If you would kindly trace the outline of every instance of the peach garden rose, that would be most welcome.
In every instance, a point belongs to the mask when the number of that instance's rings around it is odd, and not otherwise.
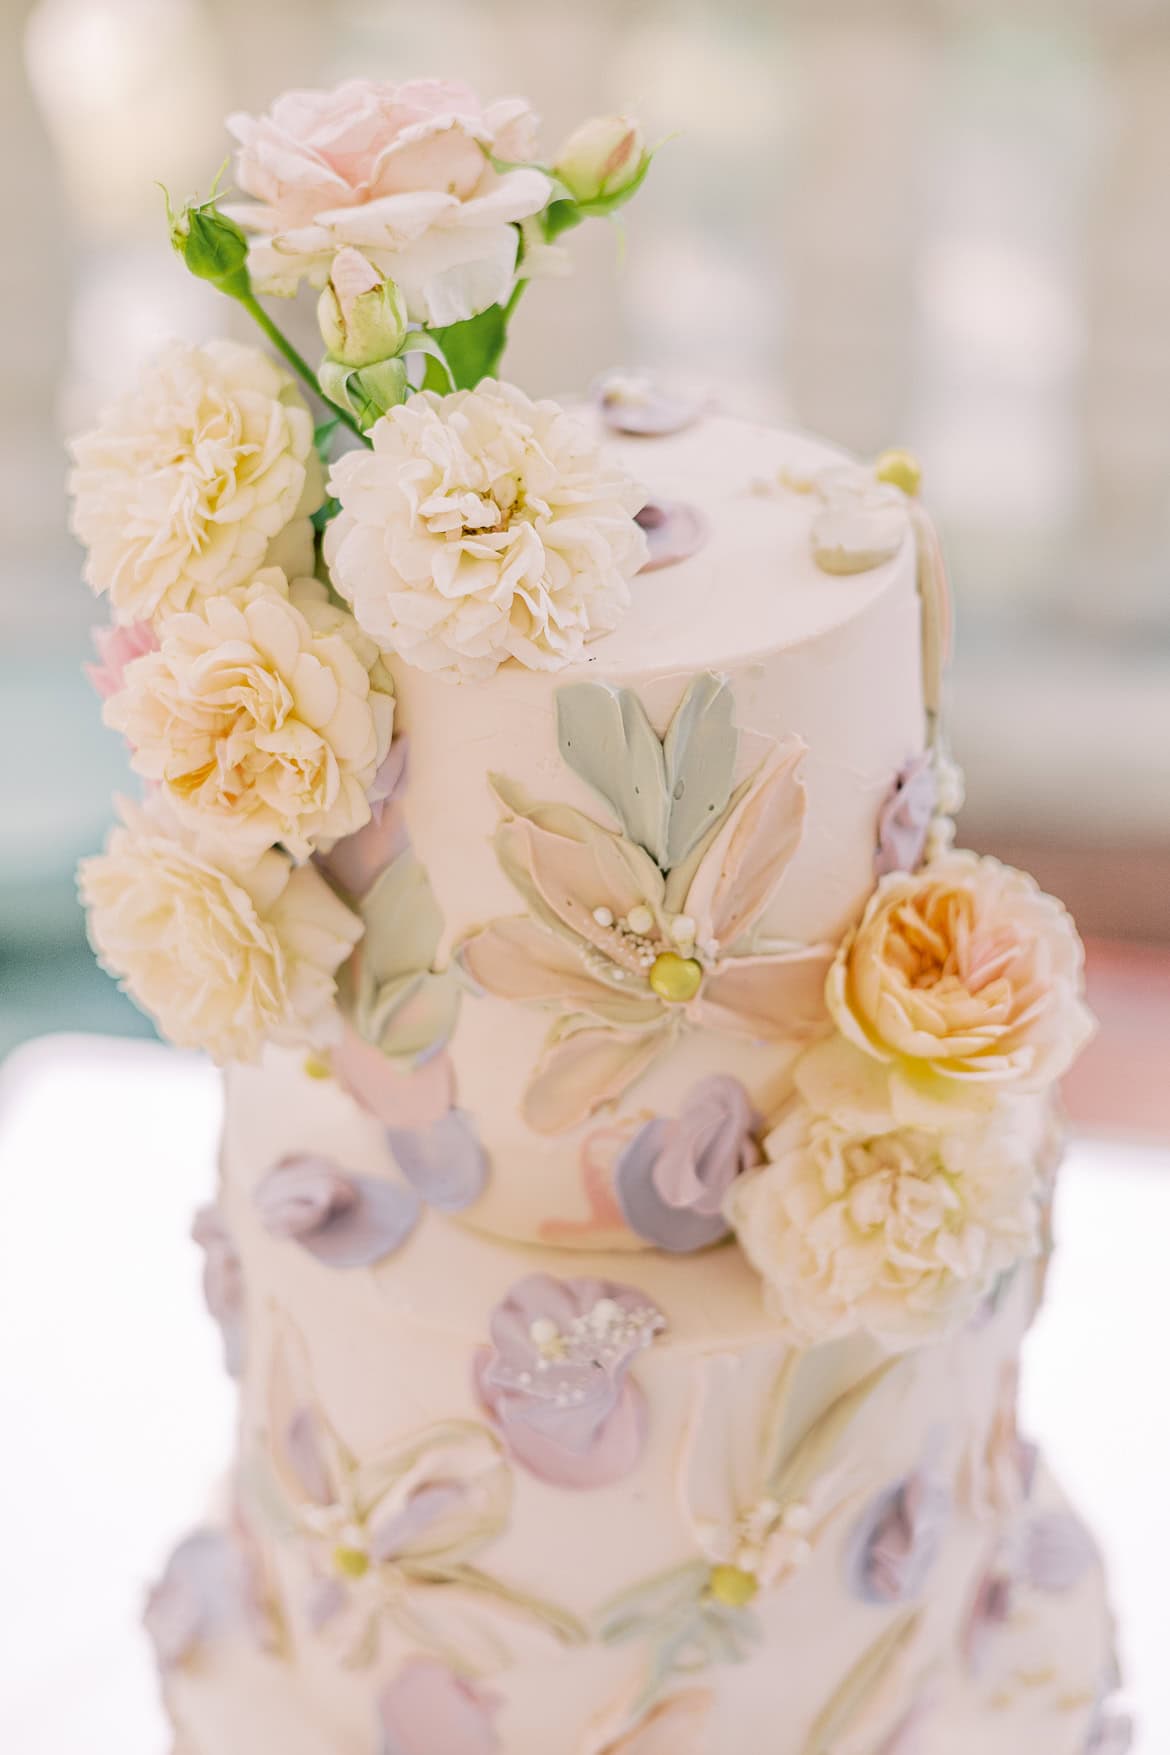
[[[915,874],[895,873],[881,881],[856,928],[839,950],[826,983],[826,1000],[839,1035],[809,1050],[797,1072],[797,1084],[812,1109],[876,1127],[893,1118],[910,1126],[946,1126],[961,1112],[988,1113],[1002,1094],[1043,1091],[1062,1076],[1091,1035],[1094,1023],[1083,1001],[1083,950],[1071,918],[1059,902],[1041,892],[1031,878],[990,858],[955,851]]]
[[[398,84],[355,78],[330,91],[299,90],[284,94],[265,116],[233,115],[228,125],[240,143],[237,171],[238,186],[254,200],[223,209],[255,235],[248,263],[257,288],[269,294],[293,294],[302,279],[323,287],[336,252],[354,246],[399,287],[413,320],[439,326],[463,320],[509,297],[514,281],[520,224],[546,207],[552,187],[547,176],[527,161],[533,149],[536,120],[527,102],[516,97],[485,105],[461,82],[421,79]],[[494,169],[492,158],[512,168]]]

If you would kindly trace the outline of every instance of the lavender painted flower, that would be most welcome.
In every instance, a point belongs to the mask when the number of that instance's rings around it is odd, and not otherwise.
[[[936,775],[930,754],[922,753],[908,760],[899,771],[892,787],[879,810],[874,872],[879,878],[895,871],[914,872],[922,864],[931,822],[937,806],[938,791]]]
[[[754,1135],[759,1123],[743,1084],[729,1075],[714,1075],[699,1082],[678,1117],[654,1119],[641,1128],[617,1160],[614,1172],[614,1191],[628,1226],[641,1238],[673,1253],[688,1253],[720,1240],[730,1230],[723,1215],[724,1198],[736,1177],[760,1163],[761,1154]]]
[[[501,1746],[494,1726],[499,1697],[479,1684],[458,1675],[438,1658],[421,1656],[408,1659],[379,1697],[378,1706],[382,1740],[380,1755],[473,1755],[496,1755]]]
[[[646,1435],[646,1410],[642,1393],[629,1374],[633,1361],[666,1327],[662,1312],[634,1288],[596,1279],[557,1279],[548,1275],[533,1275],[521,1281],[492,1314],[492,1346],[481,1349],[475,1363],[476,1384],[482,1402],[499,1427],[515,1460],[540,1478],[560,1487],[589,1488],[610,1484],[628,1474],[638,1463]]]
[[[228,1622],[242,1599],[240,1561],[223,1531],[202,1527],[186,1537],[172,1553],[160,1579],[149,1591],[143,1613],[143,1625],[153,1645],[160,1669],[167,1671],[185,1663],[205,1641]]]
[[[970,1669],[977,1674],[984,1661],[988,1646],[995,1632],[1011,1622],[1016,1608],[1017,1598],[1016,1581],[1011,1572],[998,1563],[993,1563],[979,1580],[967,1618],[962,1641],[963,1652]]]
[[[208,1310],[221,1328],[225,1368],[232,1377],[239,1377],[243,1368],[245,1339],[245,1300],[241,1262],[232,1237],[217,1206],[209,1204],[198,1211],[192,1226],[192,1238],[204,1252],[202,1283]]]
[[[444,1212],[458,1212],[476,1201],[487,1179],[487,1160],[467,1115],[452,1108],[427,1127],[387,1129],[387,1141],[409,1186],[343,1169],[320,1154],[294,1154],[284,1157],[258,1184],[253,1196],[261,1221],[270,1235],[296,1241],[326,1267],[341,1269],[371,1266],[399,1249],[413,1233],[426,1203]]]
[[[851,1591],[866,1602],[888,1606],[905,1604],[917,1599],[937,1558],[950,1511],[950,1497],[944,1487],[927,1471],[920,1469],[880,1496],[856,1527],[851,1545],[848,1569]]]
[[[579,1643],[585,1632],[573,1616],[504,1582],[477,1561],[508,1525],[513,1483],[498,1439],[485,1424],[464,1420],[445,1421],[358,1459],[336,1432],[313,1395],[304,1351],[289,1333],[278,1344],[270,1376],[268,1422],[274,1486],[303,1545],[315,1581],[307,1609],[312,1630],[349,1665],[365,1665],[376,1659],[385,1622],[413,1642],[445,1655],[458,1650],[460,1666],[486,1668],[500,1663],[499,1610],[502,1605],[559,1641]]]
[[[636,521],[646,536],[649,550],[648,558],[639,570],[640,574],[656,571],[683,561],[699,551],[709,539],[709,527],[707,521],[699,509],[688,502],[669,500],[654,500],[646,503],[636,515]]]
[[[644,373],[617,369],[607,373],[594,385],[593,396],[605,424],[612,432],[641,437],[666,436],[680,431],[695,423],[704,412],[706,405],[703,400],[667,390]]]
[[[422,1203],[413,1189],[373,1177],[344,1172],[323,1157],[307,1154],[288,1156],[267,1173],[254,1190],[254,1199],[262,1224],[271,1236],[295,1240],[325,1266],[342,1269],[372,1265],[401,1246],[416,1226]]]
[[[1063,1594],[1074,1589],[1098,1561],[1098,1550],[1092,1536],[1082,1521],[1068,1512],[1055,1511],[1036,1516],[1025,1526],[1022,1536],[1021,1571],[1030,1586],[1047,1594]]]

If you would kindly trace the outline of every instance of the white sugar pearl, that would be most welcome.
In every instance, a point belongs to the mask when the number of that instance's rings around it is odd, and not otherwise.
[[[538,1346],[544,1346],[556,1340],[559,1335],[559,1331],[555,1323],[549,1317],[537,1317],[531,1323],[529,1332],[531,1340]]]
[[[590,1325],[595,1332],[603,1333],[621,1320],[622,1314],[621,1308],[613,1298],[602,1297],[592,1308],[589,1318]]]
[[[679,914],[670,921],[670,935],[675,942],[681,944],[693,943],[697,928],[695,920],[687,914]]]
[[[592,916],[596,924],[603,928],[611,928],[614,923],[614,914],[608,907],[599,906],[592,911]]]
[[[652,930],[654,923],[654,916],[649,907],[641,903],[629,911],[626,923],[631,932],[640,936],[647,934]]]

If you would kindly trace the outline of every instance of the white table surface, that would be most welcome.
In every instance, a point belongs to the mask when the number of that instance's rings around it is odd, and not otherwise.
[[[220,1366],[219,1339],[199,1295],[200,1254],[188,1238],[191,1214],[210,1193],[219,1107],[218,1078],[204,1062],[151,1044],[57,1035],[21,1048],[0,1071],[0,1513],[0,1750],[6,1755],[163,1755],[167,1745],[149,1654],[137,1625],[142,1592],[171,1541],[201,1515],[230,1453],[234,1396]],[[1170,1149],[1081,1140],[1066,1165],[1059,1214],[1061,1241],[1049,1302],[1030,1341],[1025,1376],[1026,1421],[1101,1536],[1110,1559],[1129,1691],[1140,1719],[1139,1755],[1170,1752],[1170,1370]]]

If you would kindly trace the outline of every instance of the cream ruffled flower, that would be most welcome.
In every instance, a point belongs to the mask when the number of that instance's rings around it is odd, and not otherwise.
[[[206,1050],[218,1061],[253,1061],[267,1042],[296,1046],[328,1043],[337,1032],[335,973],[361,937],[361,924],[312,866],[294,868],[283,854],[270,850],[251,867],[226,869],[200,856],[173,822],[160,799],[143,808],[124,803],[124,824],[112,830],[104,852],[81,862],[80,895],[89,912],[89,933],[100,961],[176,1046]]]
[[[390,412],[372,428],[373,451],[347,453],[333,467],[330,486],[343,508],[326,532],[326,557],[336,589],[349,601],[360,624],[378,642],[425,671],[452,670],[462,677],[487,677],[510,657],[531,668],[556,669],[578,658],[588,637],[615,626],[629,604],[629,581],[647,559],[646,540],[634,517],[646,497],[622,468],[606,456],[587,431],[552,401],[533,402],[512,385],[487,380],[476,389],[443,397],[421,392]]]
[[[1001,1093],[1042,1091],[1063,1075],[1093,1032],[1093,1021],[1083,1001],[1083,951],[1074,926],[1063,905],[1040,891],[1032,879],[992,859],[956,851],[913,874],[895,873],[881,880],[856,930],[841,947],[827,980],[826,998],[839,1035],[809,1051],[798,1072],[798,1086],[812,1108],[870,1128],[888,1125],[889,1117],[908,1125],[945,1127],[957,1123],[962,1112],[987,1113]]]
[[[298,859],[363,827],[371,817],[367,794],[390,743],[393,718],[392,686],[377,648],[315,578],[288,581],[279,569],[264,569],[247,584],[207,599],[163,624],[160,648],[128,664],[122,691],[108,700],[103,717],[131,742],[135,770],[163,787],[176,815],[204,846],[223,844],[242,857],[279,843]]]
[[[334,255],[345,246],[356,247],[400,288],[412,319],[434,326],[456,323],[508,298],[514,283],[520,223],[545,208],[552,190],[547,175],[528,163],[534,145],[536,118],[524,99],[504,99],[485,107],[470,88],[456,81],[418,80],[397,84],[355,78],[329,91],[296,90],[281,97],[266,116],[235,115],[228,126],[240,142],[236,181],[255,202],[225,207],[225,211],[258,235],[249,257],[251,272],[261,291],[292,295],[303,278],[323,287]],[[491,159],[513,164],[498,171]]]
[[[908,1127],[868,1137],[798,1107],[765,1142],[769,1163],[734,1183],[725,1209],[747,1256],[766,1281],[769,1305],[795,1343],[804,1347],[863,1330],[893,1349],[916,1345],[965,1320],[1001,1274],[1037,1250],[1039,1227],[1038,1179],[1028,1131],[1009,1103],[988,1120],[942,1134]]]
[[[84,576],[96,593],[108,593],[117,622],[153,621],[186,609],[198,599],[241,583],[267,562],[269,545],[280,539],[280,560],[305,548],[306,520],[323,502],[322,474],[314,447],[312,417],[291,378],[258,349],[216,340],[200,348],[175,341],[150,364],[138,385],[115,403],[96,430],[72,442],[72,529],[88,550]]]

